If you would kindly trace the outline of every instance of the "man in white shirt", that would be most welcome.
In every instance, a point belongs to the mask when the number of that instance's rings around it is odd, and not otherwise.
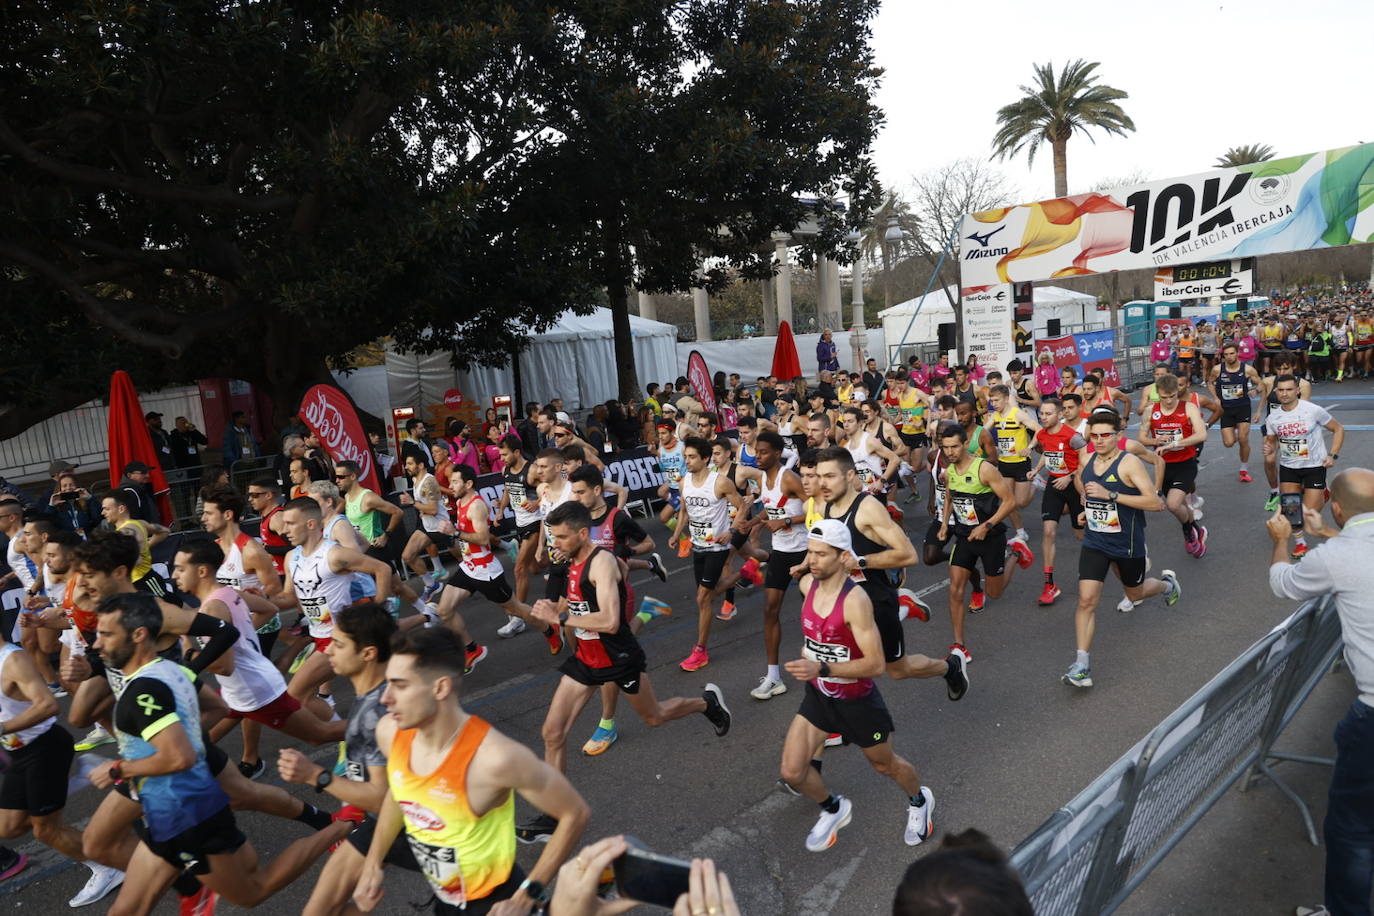
[[[1265,418],[1264,454],[1278,456],[1280,496],[1281,504],[1298,496],[1304,509],[1320,512],[1325,500],[1327,469],[1337,461],[1344,439],[1344,428],[1326,409],[1301,398],[1298,380],[1290,374],[1276,377],[1274,390],[1280,405]],[[1297,541],[1290,556],[1301,559],[1308,551],[1301,522],[1294,525]],[[1330,430],[1333,435],[1330,453],[1326,449],[1322,428]]]

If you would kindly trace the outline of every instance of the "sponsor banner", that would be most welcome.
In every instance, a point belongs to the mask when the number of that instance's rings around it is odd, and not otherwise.
[[[655,456],[642,446],[602,457],[606,468],[602,475],[608,480],[628,488],[630,501],[656,498],[658,489],[664,479]],[[505,491],[504,478],[499,474],[486,474],[478,477],[475,488],[493,513]],[[508,507],[504,516],[498,519],[493,516],[493,524],[500,524],[509,519],[513,524],[514,512]]]
[[[350,400],[343,392],[332,386],[320,384],[307,391],[300,406],[299,415],[319,441],[334,462],[349,460],[356,462],[360,469],[359,480],[362,485],[376,492],[381,490],[372,449]]]
[[[1185,299],[1199,299],[1215,297],[1232,298],[1251,295],[1254,291],[1252,275],[1253,271],[1241,271],[1231,277],[1174,282],[1172,270],[1165,270],[1156,274],[1154,282],[1155,296],[1156,301],[1175,301]]]
[[[696,398],[707,412],[716,413],[717,408],[711,376],[704,358],[699,351],[693,350],[689,356],[686,375]]]
[[[1362,243],[1374,239],[1374,143],[1207,172],[1174,180],[1144,183],[1098,193],[1088,193],[965,215],[960,245],[961,285],[967,287],[1050,279],[1119,270],[1151,268]]]
[[[977,356],[979,365],[989,370],[996,369],[1005,371],[1006,365],[1016,353],[1013,323],[1013,292],[1010,284],[994,284],[989,286],[965,287],[960,290],[964,345],[964,357]]]
[[[1161,331],[1165,332],[1166,336],[1171,335],[1174,328],[1179,327],[1191,328],[1194,324],[1194,318],[1155,318],[1156,331]]]
[[[1034,347],[1037,363],[1041,353],[1049,352],[1056,369],[1073,368],[1080,380],[1086,372],[1100,368],[1104,374],[1104,379],[1109,386],[1117,387],[1121,384],[1114,360],[1113,331],[1104,330],[1036,340]]]

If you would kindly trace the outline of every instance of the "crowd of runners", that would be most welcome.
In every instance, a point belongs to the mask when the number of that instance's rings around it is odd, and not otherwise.
[[[1187,554],[1201,561],[1209,548],[1196,472],[1209,427],[1220,424],[1224,449],[1237,449],[1236,485],[1248,484],[1255,425],[1270,492],[1255,503],[1297,519],[1293,557],[1305,553],[1301,507],[1320,510],[1345,431],[1311,396],[1312,351],[1284,347],[1265,314],[1246,338],[1239,323],[1224,324],[1197,366],[1170,353],[1136,396],[1122,393],[1091,372],[1045,393],[1019,362],[1004,374],[937,365],[870,373],[810,391],[762,379],[768,398],[742,397],[733,431],[688,397],[688,410],[651,390],[655,455],[664,480],[652,504],[667,533],[661,546],[628,504],[631,494],[604,477],[603,455],[558,408],[539,412],[540,449],[509,432],[496,443],[504,488],[494,505],[478,494],[472,465],[450,464],[441,483],[420,450],[403,453],[408,483],[397,503],[363,487],[356,463],[335,462],[327,479],[258,477],[242,493],[222,483],[202,493],[204,534],[179,539],[166,582],[153,568],[152,549],[167,533],[133,517],[133,498],[118,489],[101,498],[105,529],[76,533],[10,499],[0,500],[0,527],[23,599],[19,644],[0,645],[0,741],[9,757],[0,792],[0,835],[33,837],[91,870],[74,908],[117,892],[110,913],[148,913],[169,890],[186,913],[211,914],[218,899],[255,907],[323,860],[304,913],[315,916],[374,909],[386,892],[386,867],[414,870],[429,880],[438,913],[527,913],[549,903],[557,876],[571,884],[602,851],[577,853],[592,805],[566,778],[569,741],[587,757],[606,755],[620,738],[615,716],[622,701],[646,724],[707,738],[731,731],[731,698],[709,681],[687,696],[659,696],[638,633],[664,615],[695,615],[695,635],[678,666],[689,673],[711,665],[712,631],[738,618],[738,590],[763,592],[759,680],[746,703],[798,697],[797,713],[778,740],[780,788],[820,806],[804,847],[823,853],[853,818],[852,802],[823,778],[824,755],[851,744],[901,791],[901,824],[874,819],[870,834],[918,846],[933,835],[935,798],[915,764],[894,743],[895,720],[880,691],[881,678],[941,680],[951,702],[969,691],[971,622],[1041,558],[1044,607],[1064,596],[1061,556],[1077,554],[1074,655],[1061,680],[1074,689],[1091,688],[1095,617],[1109,577],[1120,581],[1123,613],[1152,597],[1176,605],[1188,574],[1165,569],[1152,578],[1145,518],[1172,514]],[[461,705],[463,680],[497,647],[477,643],[463,615],[491,613],[474,594],[509,615],[497,631],[504,649],[558,669],[537,750],[505,736]],[[947,568],[952,645],[934,656],[909,651],[905,627],[933,613],[912,587],[922,567]],[[691,563],[694,607],[673,607],[630,586],[632,570],[667,581],[665,553]],[[1322,320],[1350,327],[1344,374],[1366,372],[1374,334],[1367,309],[1331,309]],[[270,861],[259,858],[234,812],[264,812],[300,835]],[[105,795],[81,830],[63,818],[70,790],[88,782]],[[292,739],[274,762],[258,752],[264,726]],[[270,766],[313,801],[255,780]],[[23,856],[0,849],[0,880],[23,870]],[[241,759],[231,760],[217,744],[242,725]],[[544,843],[527,871],[516,862],[517,843]],[[308,749],[338,744],[337,765],[317,764]],[[333,699],[340,678],[353,688],[345,716]],[[1034,546],[1023,521],[1037,506],[1043,525]],[[586,731],[579,716],[595,700],[599,721]],[[517,823],[516,794],[537,814]],[[405,537],[407,509],[419,522]]]

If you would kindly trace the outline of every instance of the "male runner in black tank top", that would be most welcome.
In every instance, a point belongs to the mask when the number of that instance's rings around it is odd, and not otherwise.
[[[917,554],[910,540],[878,500],[860,492],[852,456],[845,448],[827,448],[817,454],[817,485],[824,504],[823,516],[842,520],[850,530],[853,550],[844,556],[845,570],[858,579],[873,604],[875,621],[882,639],[887,674],[892,679],[946,677],[951,700],[961,698],[968,685],[961,658],[951,657],[941,660],[918,654],[904,655],[904,636],[900,620],[897,590],[889,570],[900,570],[917,563]]]

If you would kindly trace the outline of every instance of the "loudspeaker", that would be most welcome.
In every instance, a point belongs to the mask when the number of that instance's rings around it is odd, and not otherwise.
[[[937,328],[937,338],[939,351],[943,353],[956,348],[956,324],[952,323],[940,323]]]
[[[1052,338],[1061,336],[1061,319],[1047,319],[1046,336]]]
[[[1248,312],[1248,298],[1242,297],[1237,299],[1237,309],[1239,313],[1244,313]]]
[[[1182,318],[1182,305],[1174,305],[1169,307],[1169,317],[1172,319],[1178,319]]]

